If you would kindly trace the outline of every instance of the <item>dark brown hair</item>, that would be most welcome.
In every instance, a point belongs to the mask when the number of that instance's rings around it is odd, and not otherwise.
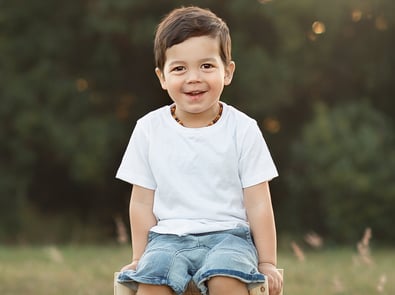
[[[215,38],[218,38],[220,45],[220,56],[225,65],[229,64],[231,60],[231,41],[229,29],[225,22],[208,9],[204,9],[194,6],[178,8],[170,12],[161,22],[158,26],[156,32],[154,44],[155,65],[161,70],[163,70],[166,58],[166,50],[174,45],[181,43],[191,37],[208,36]]]

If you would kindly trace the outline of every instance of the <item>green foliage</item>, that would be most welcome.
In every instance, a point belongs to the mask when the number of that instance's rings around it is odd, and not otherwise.
[[[323,104],[316,105],[314,118],[303,129],[301,139],[293,145],[293,155],[294,163],[288,177],[288,182],[292,196],[296,214],[304,222],[303,227],[318,227],[322,230],[326,230],[329,236],[342,241],[355,241],[365,227],[371,227],[376,238],[385,241],[394,240],[394,234],[390,230],[393,219],[391,210],[395,205],[395,185],[393,179],[395,168],[394,132],[389,120],[366,103],[352,103],[329,109]],[[297,214],[306,212],[310,213],[305,217]]]
[[[315,103],[324,101],[330,108],[346,101],[358,103],[363,96],[378,110],[378,117],[395,117],[394,99],[395,87],[393,80],[395,65],[394,19],[395,2],[388,0],[319,1],[309,0],[294,1],[194,0],[187,1],[127,0],[77,0],[58,2],[44,0],[36,1],[0,1],[0,238],[16,239],[25,224],[20,217],[26,207],[40,214],[72,216],[83,224],[86,220],[98,220],[98,227],[112,227],[112,216],[121,212],[126,215],[130,186],[117,182],[113,178],[136,119],[154,108],[169,103],[169,99],[160,87],[153,70],[152,44],[155,27],[164,14],[173,8],[192,4],[210,8],[227,22],[231,30],[236,71],[232,85],[226,88],[223,99],[251,115],[261,124],[281,176],[299,155],[289,150],[313,112],[312,107]],[[288,204],[293,204],[293,187],[289,191],[285,185],[285,177],[281,177],[272,184],[274,205],[278,209],[280,230],[303,230],[316,216],[311,212],[319,212],[333,204],[317,202],[303,204],[296,214]],[[345,168],[333,170],[332,178],[349,179],[354,191],[348,200],[359,199],[357,195],[371,180],[380,183],[380,191],[391,186],[392,179],[383,171],[367,181],[364,175],[345,176],[343,172],[357,164],[344,161]],[[319,225],[327,230],[336,226],[337,216],[345,215],[333,206],[326,214],[331,220]],[[299,188],[307,200],[312,200],[323,186],[315,185],[314,190]],[[394,240],[386,221],[379,219],[381,235]],[[325,25],[323,34],[313,33],[312,25],[316,20]],[[391,162],[382,153],[369,160],[375,163]],[[365,145],[370,132],[361,133],[357,143]],[[386,193],[380,195],[387,200],[395,197],[389,189],[385,189]],[[387,130],[394,130],[394,122],[383,119]],[[339,154],[339,146],[332,144],[330,153]],[[337,180],[335,189],[341,191],[346,185]],[[380,211],[383,206],[379,203],[380,208],[370,207],[370,211]],[[267,119],[278,127],[271,128]],[[369,148],[364,154],[373,156]]]
[[[70,196],[64,193],[70,185],[80,190],[88,185],[93,185],[92,194],[96,188],[101,190],[114,157],[109,152],[120,126],[112,113],[105,109],[109,103],[105,93],[98,93],[94,86],[95,81],[84,77],[84,62],[89,51],[82,52],[80,40],[83,38],[80,27],[84,9],[77,3],[64,2],[60,7],[54,3],[30,2],[20,9],[11,3],[4,5],[2,12],[5,18],[1,31],[2,39],[0,45],[2,72],[7,73],[2,80],[0,113],[2,124],[0,136],[1,145],[0,190],[1,207],[0,212],[0,219],[7,222],[2,230],[5,234],[16,233],[21,225],[20,213],[26,202],[33,202],[35,206],[43,208],[49,207],[58,212],[68,208],[57,208],[63,201],[58,199],[67,198],[74,202]],[[30,22],[32,15],[38,18]]]

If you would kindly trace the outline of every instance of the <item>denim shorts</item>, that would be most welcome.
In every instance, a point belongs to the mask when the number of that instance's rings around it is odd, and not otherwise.
[[[150,232],[146,249],[140,260],[136,271],[132,270],[121,272],[117,281],[137,291],[138,283],[158,285],[166,285],[173,289],[176,294],[182,295],[191,279],[204,295],[208,293],[206,282],[213,276],[225,276],[235,278],[247,284],[248,288],[252,288],[265,281],[265,277],[257,270],[257,252],[252,240],[249,228],[242,227],[218,232],[180,236]]]

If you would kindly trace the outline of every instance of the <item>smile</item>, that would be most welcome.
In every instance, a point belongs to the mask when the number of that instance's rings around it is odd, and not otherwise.
[[[192,96],[200,95],[206,92],[204,91],[188,91],[190,92],[185,92],[185,94]]]

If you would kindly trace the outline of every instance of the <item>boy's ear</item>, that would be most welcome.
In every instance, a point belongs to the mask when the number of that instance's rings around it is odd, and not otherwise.
[[[229,85],[231,83],[235,69],[235,64],[232,60],[225,68],[225,72],[224,83],[225,85]]]
[[[162,89],[167,90],[166,83],[164,75],[164,73],[157,67],[156,69],[155,67],[155,72],[158,78],[161,85]]]

